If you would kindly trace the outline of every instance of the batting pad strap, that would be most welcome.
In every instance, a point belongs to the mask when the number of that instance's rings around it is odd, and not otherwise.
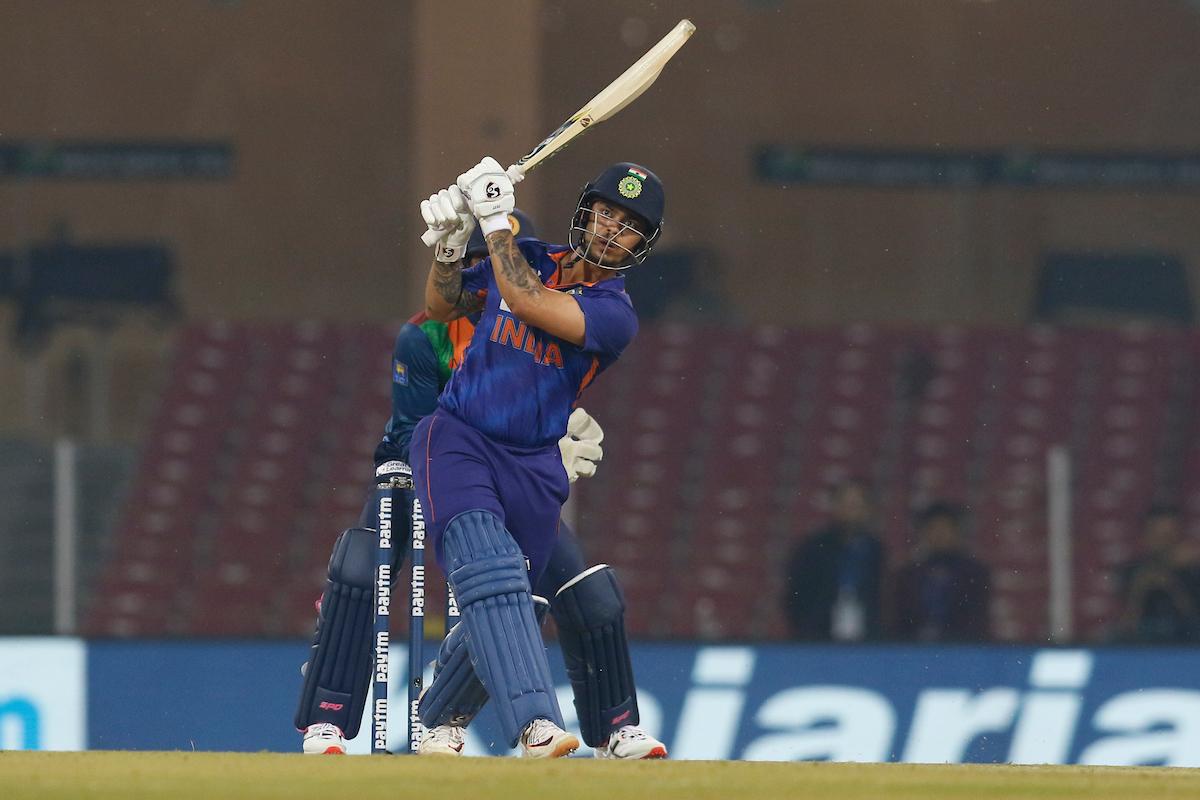
[[[598,565],[569,580],[557,593],[552,607],[567,672],[574,691],[574,700],[583,737],[588,746],[600,746],[621,726],[640,723],[634,678],[624,623],[625,604],[615,573],[606,565]]]
[[[562,720],[524,569],[524,556],[497,516],[483,510],[462,513],[448,523],[442,541],[451,583],[462,610],[461,627],[465,628],[467,645],[475,671],[494,702],[503,737],[514,748],[523,729],[536,718],[546,718],[561,726]],[[522,580],[516,580],[518,566]]]

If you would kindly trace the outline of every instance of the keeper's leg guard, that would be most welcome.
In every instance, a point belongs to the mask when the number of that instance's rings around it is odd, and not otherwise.
[[[447,635],[440,646],[435,666],[434,678],[427,691],[422,694],[419,709],[422,724],[427,728],[448,725],[466,727],[488,701],[487,691],[475,673],[466,642],[468,636],[465,624],[457,624]],[[548,600],[533,594],[532,599],[539,630],[549,608]]]
[[[303,683],[294,723],[300,731],[316,723],[332,723],[342,730],[346,738],[354,738],[358,733],[367,697],[374,658],[373,629],[375,576],[378,548],[378,532],[369,528],[352,528],[343,532],[335,542],[328,569],[328,580],[322,597],[309,660],[302,669]],[[394,584],[397,564],[403,560],[408,529],[402,526],[393,536],[392,579]],[[396,491],[402,507],[404,495]]]
[[[575,705],[583,738],[589,746],[596,747],[607,741],[613,732],[626,725],[637,725],[640,721],[633,673],[624,624],[625,603],[616,577],[611,567],[601,564],[584,571],[562,586],[553,600],[552,611],[557,627],[567,673],[573,688]]]
[[[561,711],[558,706],[544,646],[532,605],[526,559],[498,517],[488,511],[467,511],[450,520],[441,539],[449,578],[461,609],[465,640],[474,670],[494,702],[503,735],[510,747],[515,747],[524,728],[534,719],[545,718],[562,727]],[[450,674],[443,672],[440,680],[448,680]]]

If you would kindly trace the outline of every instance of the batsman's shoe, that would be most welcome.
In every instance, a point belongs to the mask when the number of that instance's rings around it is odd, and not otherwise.
[[[539,718],[530,723],[523,732],[520,738],[523,758],[557,758],[567,756],[580,747],[580,741],[576,736],[560,728],[550,720]]]
[[[664,744],[648,734],[637,726],[627,725],[614,732],[605,744],[597,747],[594,752],[595,757],[601,759],[622,759],[629,760],[652,759],[667,759],[667,750]]]
[[[437,755],[460,756],[465,746],[466,730],[463,726],[441,725],[426,730],[418,745],[417,755]]]
[[[319,723],[308,726],[305,730],[303,737],[303,754],[344,755],[347,751],[347,745],[343,733],[337,726],[330,723]]]

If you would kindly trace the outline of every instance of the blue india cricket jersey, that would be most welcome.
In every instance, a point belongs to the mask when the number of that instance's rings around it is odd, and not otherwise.
[[[617,358],[637,333],[637,319],[621,276],[592,284],[560,284],[560,263],[570,252],[569,247],[549,245],[536,239],[521,239],[517,245],[547,287],[573,294],[585,317],[585,341],[582,348],[521,322],[509,311],[498,290],[490,258],[463,272],[463,290],[486,297],[484,310],[461,362],[439,399],[439,406],[496,441],[517,446],[544,447],[555,443],[565,434],[568,416],[582,391]]]

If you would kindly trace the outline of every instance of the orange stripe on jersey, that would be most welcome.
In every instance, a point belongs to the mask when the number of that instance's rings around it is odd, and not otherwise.
[[[447,323],[447,331],[453,347],[453,353],[449,365],[450,369],[454,370],[462,363],[464,353],[472,338],[475,327],[468,318],[462,317]]]
[[[572,254],[573,250],[567,250],[559,253],[551,254],[549,257],[555,261],[557,266],[555,271],[545,284],[547,288],[556,289],[562,289],[577,286],[593,286],[600,282],[599,280],[595,281],[578,281],[566,284],[560,284],[562,269],[562,262],[564,258]]]
[[[564,258],[571,254],[572,250],[567,250],[560,253],[550,254],[549,257],[556,263],[556,270],[547,281],[545,285],[549,288],[557,288],[561,277],[562,268],[561,263]]]
[[[577,401],[587,387],[594,379],[598,371],[599,363],[598,357],[593,356],[591,366],[581,381],[581,383],[576,397]]]

